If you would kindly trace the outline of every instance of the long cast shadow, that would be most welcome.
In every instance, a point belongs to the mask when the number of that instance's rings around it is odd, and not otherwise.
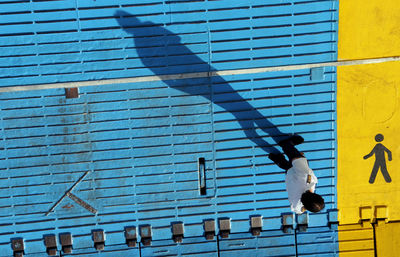
[[[131,14],[120,10],[115,13],[116,18],[122,29],[134,36],[134,43],[139,57],[142,63],[156,75],[166,75],[165,69],[159,67],[164,64],[155,62],[155,57],[149,57],[149,48],[152,52],[153,56],[157,56],[157,50],[151,48],[151,46],[164,46],[160,50],[159,56],[174,56],[176,63],[195,64],[200,70],[195,71],[215,71],[213,67],[201,59],[182,43],[180,37],[160,25],[148,21],[142,22]],[[213,80],[218,82],[218,91],[229,92],[230,99],[235,99],[235,102],[225,101],[227,102],[213,102],[222,108],[233,114],[242,128],[246,136],[267,153],[278,152],[278,150],[263,139],[260,136],[255,130],[259,128],[266,132],[276,143],[287,136],[278,129],[274,124],[269,121],[257,110],[244,99],[221,77],[214,77]],[[191,95],[201,95],[211,101],[211,96],[205,95],[196,88],[189,86],[182,86],[179,82],[172,80],[163,81],[170,87],[182,91]],[[243,119],[243,114],[234,110],[247,110],[246,115],[246,119]],[[186,69],[179,71],[173,71],[177,74],[182,73],[193,72]]]

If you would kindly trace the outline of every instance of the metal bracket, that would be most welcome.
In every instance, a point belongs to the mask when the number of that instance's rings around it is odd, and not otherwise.
[[[93,230],[92,233],[92,238],[94,242],[94,246],[96,250],[100,251],[104,250],[105,246],[105,234],[103,230]]]
[[[329,227],[333,230],[338,230],[339,220],[339,213],[338,209],[330,209],[332,210],[328,210],[328,223]]]
[[[311,76],[310,76],[312,81],[320,81],[324,80],[324,67],[317,67],[315,68],[311,68],[310,70]]]
[[[250,218],[250,229],[253,236],[259,236],[261,234],[262,228],[263,223],[262,216],[254,216]]]
[[[66,254],[71,254],[72,252],[73,247],[72,246],[72,238],[71,233],[61,233],[63,234],[59,234],[59,239],[62,247],[62,251]]]
[[[141,241],[144,246],[149,246],[151,245],[152,237],[152,229],[150,225],[143,225],[145,226],[140,226],[140,231]]]
[[[65,94],[66,98],[79,98],[79,88],[75,87],[73,88],[65,88]]]
[[[309,216],[307,212],[305,212],[297,216],[297,227],[300,232],[306,232],[308,226],[309,220]]]
[[[205,220],[204,223],[204,228],[205,236],[207,240],[213,240],[215,235],[215,220]]]
[[[228,238],[231,230],[231,222],[230,218],[222,218],[220,219],[219,220],[219,233],[222,239],[223,238]]]
[[[206,179],[206,171],[205,162],[205,158],[199,158],[198,160],[198,164],[199,182],[199,187],[200,195],[205,195],[207,194]]]
[[[282,213],[282,229],[284,233],[293,233],[294,225],[294,213]]]
[[[385,220],[383,221],[387,222],[389,218],[389,208],[387,206],[381,205],[383,206],[375,206],[375,219],[378,220]]]
[[[173,236],[172,237],[174,241],[174,242],[178,243],[182,243],[184,235],[184,224],[181,222],[177,222],[179,223],[172,223],[172,232]]]
[[[16,257],[23,257],[24,255],[24,251],[25,245],[24,247],[24,242],[23,238],[15,238],[11,240],[11,244],[13,251],[13,256]]]
[[[56,235],[52,234],[53,235],[44,235],[44,243],[46,247],[46,251],[49,256],[56,256],[57,254],[57,242]]]
[[[68,197],[87,210],[94,214],[98,213],[97,212],[97,210],[89,204],[84,201],[72,193],[72,191],[86,176],[90,171],[86,171],[72,186],[69,190],[67,190],[63,196],[55,203],[45,215],[47,216],[52,212],[55,210],[55,209],[61,202],[64,198]]]
[[[373,214],[371,206],[363,206],[365,207],[360,207],[360,221],[362,225],[362,227],[369,227],[371,224],[373,220]]]
[[[126,243],[128,246],[129,247],[134,247],[136,246],[137,236],[136,227],[126,227],[125,229],[125,233]]]

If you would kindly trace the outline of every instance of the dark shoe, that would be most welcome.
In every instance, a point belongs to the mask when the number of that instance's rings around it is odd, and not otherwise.
[[[270,153],[268,156],[268,158],[274,162],[274,163],[278,163],[285,159],[284,155],[281,153]]]
[[[290,143],[294,145],[298,145],[304,142],[304,138],[299,135],[294,135],[289,138],[283,140],[278,143],[278,145],[282,147],[284,144],[289,142]]]
[[[281,168],[285,170],[288,170],[291,166],[291,165],[288,160],[286,160],[285,156],[281,153],[270,153],[268,156],[268,158],[274,162],[277,165]]]

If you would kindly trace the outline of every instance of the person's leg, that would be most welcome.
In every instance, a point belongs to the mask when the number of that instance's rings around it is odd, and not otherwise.
[[[369,183],[372,184],[374,183],[377,173],[380,167],[376,161],[373,167],[373,169],[370,176]]]
[[[386,182],[389,183],[392,181],[392,180],[389,174],[386,166],[386,162],[382,162],[381,165],[381,171],[383,175]]]
[[[286,171],[292,167],[292,164],[288,161],[286,159],[282,153],[277,154],[273,153],[272,153],[268,155],[269,159],[271,160],[278,166]]]
[[[300,158],[304,157],[304,155],[296,149],[293,142],[289,139],[283,140],[280,142],[279,143],[284,153],[288,156],[290,163],[296,158]]]

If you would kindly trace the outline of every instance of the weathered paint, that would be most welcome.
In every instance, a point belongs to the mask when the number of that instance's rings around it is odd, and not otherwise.
[[[400,56],[400,6],[397,1],[389,0],[370,0],[366,1],[360,0],[346,0],[340,1],[339,18],[338,60],[351,59],[363,59],[377,57],[396,56]]]

